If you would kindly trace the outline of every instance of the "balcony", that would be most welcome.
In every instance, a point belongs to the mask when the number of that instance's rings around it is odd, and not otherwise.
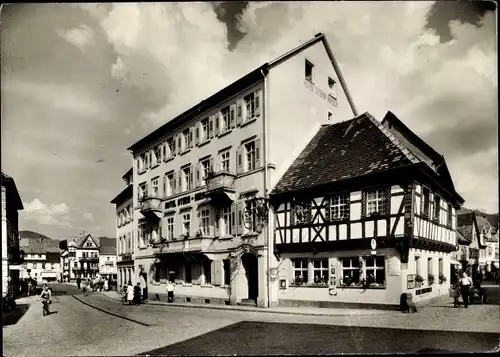
[[[105,261],[105,265],[113,266],[114,265],[114,261]]]
[[[161,212],[162,212],[161,205],[161,199],[157,197],[149,196],[142,198],[140,202],[140,211],[144,216],[149,217],[153,217],[160,218]]]
[[[130,253],[125,253],[125,254],[120,255],[121,259],[120,261],[124,262],[125,261],[132,261],[132,254]]]
[[[82,257],[78,260],[81,262],[97,262],[99,261],[99,257],[93,256],[95,257]]]
[[[235,200],[235,181],[236,175],[226,171],[210,172],[205,179],[206,185],[205,195],[210,198],[215,202],[220,201],[231,201],[231,202]]]

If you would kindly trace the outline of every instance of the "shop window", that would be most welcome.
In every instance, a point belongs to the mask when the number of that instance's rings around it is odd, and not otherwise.
[[[292,283],[292,285],[300,285],[304,283],[308,283],[308,260],[306,259],[295,259],[297,260],[292,260],[293,268],[293,273],[294,279]]]
[[[346,287],[361,287],[366,288],[381,287],[385,287],[385,258],[382,256],[372,256],[368,257],[345,258],[341,259],[342,273],[341,271],[342,281],[342,285]]]

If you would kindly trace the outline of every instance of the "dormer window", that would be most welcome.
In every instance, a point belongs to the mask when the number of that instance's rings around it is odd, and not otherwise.
[[[314,65],[310,62],[306,60],[305,63],[305,79],[306,79],[311,82],[313,82],[313,77]]]

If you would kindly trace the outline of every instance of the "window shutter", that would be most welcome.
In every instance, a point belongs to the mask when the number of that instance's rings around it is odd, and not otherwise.
[[[209,170],[212,172],[214,172],[214,169],[213,158],[212,156],[209,160]]]
[[[196,187],[200,187],[201,185],[201,163],[198,162],[196,165]]]
[[[255,101],[255,115],[256,117],[260,116],[261,106],[261,93],[260,91],[256,91],[254,95]]]
[[[187,147],[191,148],[193,147],[194,137],[194,133],[195,127],[191,127],[189,130],[189,146]]]
[[[220,210],[221,209],[218,208],[214,209],[214,217],[215,215],[214,223],[215,235],[216,237],[220,236]]]
[[[215,119],[213,115],[212,114],[209,118],[209,131],[208,135],[210,139],[214,137],[214,121]]]
[[[177,150],[176,139],[175,137],[172,137],[172,149],[171,156],[175,156],[177,154]]]
[[[237,150],[237,167],[236,172],[237,174],[242,173],[243,173],[243,152],[244,148],[243,146],[239,146]]]
[[[162,145],[163,157],[163,161],[166,162],[166,161],[169,156],[168,146],[166,142]]]
[[[233,103],[230,107],[230,127],[231,129],[235,128],[236,124],[236,105],[234,104]]]
[[[217,112],[214,117],[215,123],[215,136],[218,136],[220,131],[220,127],[221,117],[222,117],[221,112]]]
[[[331,198],[329,197],[327,198],[325,198],[325,215],[324,217],[326,222],[330,221],[331,213]]]
[[[173,183],[171,188],[172,194],[176,194],[177,190],[177,173],[174,172],[172,175],[173,175]]]
[[[197,123],[195,126],[195,145],[198,145],[199,144],[200,132],[200,123]]]
[[[163,195],[165,198],[167,191],[167,178],[166,174],[163,178]]]
[[[190,178],[189,189],[193,189],[194,183],[194,165],[191,165],[190,168]]]
[[[237,216],[237,204],[233,202],[231,205],[231,224],[232,222],[231,229],[231,234],[234,236],[236,236],[237,232],[237,224],[236,220]]]
[[[178,191],[179,193],[182,192],[182,171],[181,169],[178,173]]]
[[[241,125],[243,122],[243,113],[244,103],[242,99],[238,99],[236,105],[236,125]]]
[[[137,167],[137,172],[140,172],[140,158],[138,158],[136,159]]]
[[[214,285],[218,285],[220,286],[222,282],[222,273],[221,275],[222,269],[222,261],[220,260],[215,260],[211,263],[213,263],[212,268],[213,266],[213,277],[212,284]]]
[[[259,168],[261,166],[260,163],[260,139],[256,139],[255,142],[255,168]]]
[[[240,235],[244,234],[244,215],[245,203],[244,201],[240,201],[236,203],[237,211],[236,216],[238,220],[237,225],[237,234]]]

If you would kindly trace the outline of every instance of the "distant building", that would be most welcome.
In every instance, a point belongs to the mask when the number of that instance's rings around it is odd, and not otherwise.
[[[99,241],[98,237],[95,237],[90,234],[85,234],[75,239],[71,239],[68,243],[68,248],[69,252],[75,251],[75,257],[72,263],[73,265],[71,269],[72,275],[76,279],[77,277],[84,278],[95,278],[99,273]]]
[[[117,279],[116,248],[116,239],[113,239],[105,237],[99,237],[99,272],[100,276],[115,280]]]
[[[484,218],[480,217],[475,211],[468,211],[470,212],[460,213],[457,217],[457,228],[460,232],[470,243],[469,245],[461,248],[465,253],[462,257],[462,270],[467,272],[470,275],[477,276],[480,274],[484,275],[485,271],[485,259],[482,258],[486,255],[487,247],[485,236],[487,230],[485,226]]]
[[[2,226],[1,230],[2,238],[2,297],[9,295],[16,295],[19,290],[20,265],[22,262],[19,240],[19,220],[18,211],[24,209],[20,196],[15,183],[14,179],[6,175],[2,171],[1,176],[1,193],[2,209],[1,213],[2,221]]]
[[[24,263],[21,270],[21,278],[26,279],[30,277],[40,282],[53,282],[61,279],[62,275],[60,256],[59,241],[50,238],[35,232],[29,231],[20,231],[20,242],[21,248],[24,253]]]
[[[119,287],[131,281],[134,285],[136,281],[134,263],[134,248],[136,245],[134,238],[134,227],[133,222],[134,218],[133,205],[133,169],[131,169],[122,177],[127,186],[110,202],[116,206],[116,240],[115,238],[118,284]]]

